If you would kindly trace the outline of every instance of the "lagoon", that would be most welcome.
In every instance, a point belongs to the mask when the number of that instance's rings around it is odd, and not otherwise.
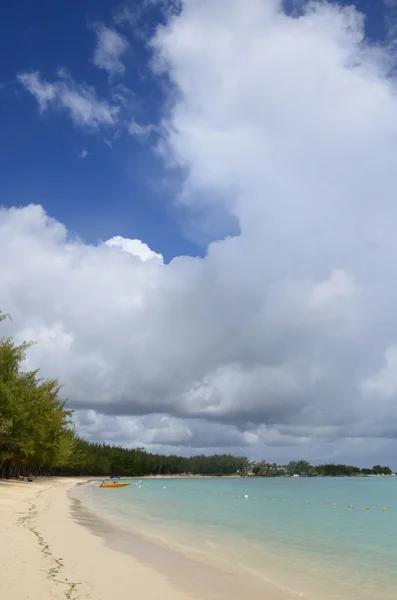
[[[133,480],[130,487],[117,490],[100,489],[97,482],[75,488],[74,495],[84,504],[102,516],[138,535],[172,548],[223,569],[239,570],[250,577],[273,583],[276,587],[313,600],[395,600],[397,585],[397,477],[375,477],[371,478],[161,478]]]

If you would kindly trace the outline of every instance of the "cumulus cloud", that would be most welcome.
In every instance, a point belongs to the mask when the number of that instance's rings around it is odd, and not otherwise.
[[[31,366],[42,365],[46,374],[59,374],[72,406],[95,421],[81,425],[86,433],[104,431],[115,414],[118,431],[141,443],[166,447],[216,447],[216,431],[222,447],[241,447],[253,455],[267,446],[273,457],[297,456],[287,448],[296,444],[300,456],[313,460],[390,458],[395,447],[397,386],[393,376],[397,339],[395,268],[397,249],[394,227],[397,217],[394,196],[397,180],[397,127],[396,82],[388,75],[389,56],[365,42],[362,17],[353,9],[312,2],[300,18],[288,17],[277,0],[184,0],[181,11],[159,28],[152,42],[155,72],[166,73],[174,92],[162,124],[162,153],[187,173],[184,202],[219,204],[239,222],[240,234],[209,245],[205,258],[177,257],[167,265],[142,242],[117,237],[93,247],[71,237],[61,224],[49,218],[39,206],[0,211],[1,264],[0,294],[3,310],[13,313],[15,335],[39,340],[28,356]],[[42,88],[43,106],[53,102],[51,88]],[[204,421],[215,435],[207,438],[197,424]],[[368,449],[367,438],[383,438]]]
[[[77,126],[96,130],[102,126],[114,126],[117,122],[119,107],[111,104],[107,101],[98,99],[95,89],[87,85],[75,82],[64,69],[59,69],[57,79],[52,83],[45,80],[41,77],[39,72],[21,73],[17,76],[18,80],[37,101],[41,112],[51,109],[66,111]]]
[[[126,239],[120,236],[116,236],[104,242],[107,246],[112,247],[118,248],[123,251],[131,254],[134,256],[138,256],[141,260],[145,261],[151,259],[156,259],[163,262],[163,258],[161,254],[153,252],[148,246],[140,240],[133,239]]]
[[[93,61],[95,66],[108,72],[109,75],[122,74],[125,72],[125,67],[121,59],[122,56],[127,52],[129,45],[125,37],[114,29],[107,27],[102,24],[97,26],[96,30],[97,40],[97,44],[94,52]]]

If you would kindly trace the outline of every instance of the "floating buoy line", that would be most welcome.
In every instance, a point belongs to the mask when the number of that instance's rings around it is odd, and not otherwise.
[[[374,509],[369,505],[355,505],[351,504],[345,505],[341,503],[337,504],[336,502],[329,503],[322,501],[301,500],[297,499],[290,500],[283,497],[270,497],[250,496],[247,494],[241,494],[212,491],[193,489],[170,487],[162,486],[161,488],[147,484],[142,480],[137,483],[137,489],[153,489],[158,491],[177,492],[189,493],[201,495],[216,496],[229,499],[240,500],[246,500],[267,502],[268,501],[275,502],[280,501],[287,504],[290,502],[294,504],[317,505],[326,507],[330,506],[334,508],[344,506],[350,510],[363,508],[367,511],[374,510],[379,510],[379,508]],[[388,512],[388,507],[384,507],[380,509],[383,512]]]

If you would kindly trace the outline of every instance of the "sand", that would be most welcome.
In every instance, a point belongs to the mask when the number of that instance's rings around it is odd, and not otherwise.
[[[270,589],[266,594],[263,587],[255,593],[250,580],[236,578],[236,574],[214,572],[180,556],[180,569],[175,569],[175,555],[161,553],[161,561],[146,547],[140,546],[136,554],[117,550],[106,542],[106,537],[84,525],[76,517],[76,507],[67,492],[79,482],[72,478],[46,478],[31,483],[14,481],[6,482],[0,481],[0,596],[12,600],[79,600],[83,599],[106,600],[138,598],[142,600],[188,600],[194,598],[201,600],[212,598],[226,600],[248,596],[265,600],[284,600],[285,595]]]
[[[74,479],[54,478],[31,483],[23,482],[0,482],[0,578],[1,596],[10,600],[38,600],[91,598],[97,600],[110,600],[136,597],[142,600],[187,600],[192,596],[173,587],[166,578],[148,566],[141,564],[132,557],[108,548],[100,538],[90,534],[88,530],[75,522],[70,515],[70,500],[65,492],[77,483]]]

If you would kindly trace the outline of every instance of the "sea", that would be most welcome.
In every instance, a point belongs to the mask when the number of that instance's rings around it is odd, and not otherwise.
[[[134,538],[188,557],[199,564],[219,568],[222,572],[239,573],[239,581],[255,582],[273,586],[282,595],[312,600],[397,600],[397,477],[341,478],[296,478],[172,478],[133,479],[130,486],[117,489],[101,489],[97,481],[75,487],[71,494],[79,506],[111,524],[114,529]],[[137,543],[123,546],[133,553],[137,551]]]

